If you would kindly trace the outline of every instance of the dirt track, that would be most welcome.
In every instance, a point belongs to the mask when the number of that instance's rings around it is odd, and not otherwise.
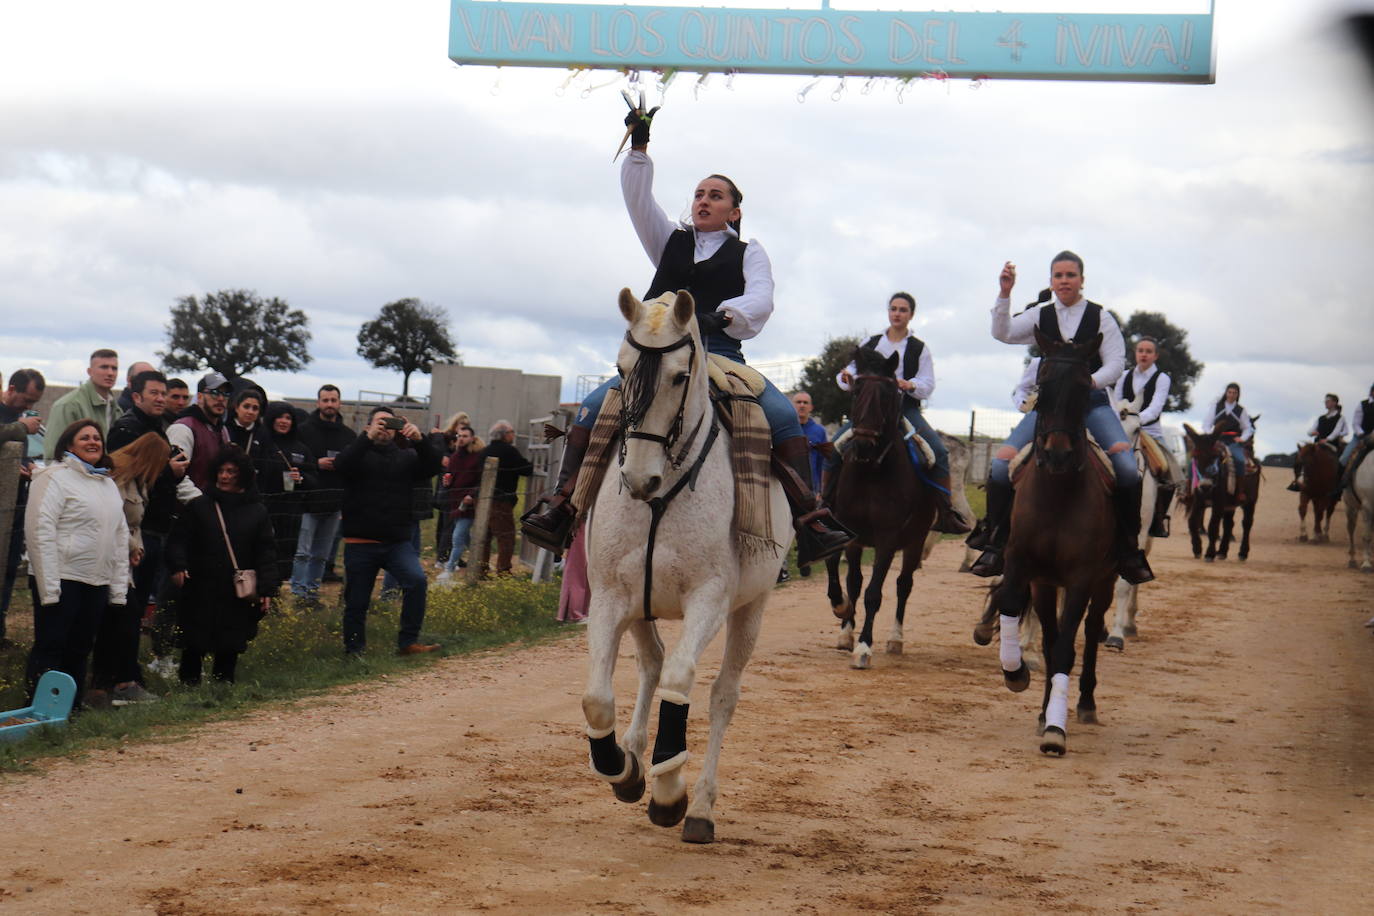
[[[522,652],[448,661],[414,679],[357,689],[203,730],[187,741],[133,748],[4,782],[0,813],[6,856],[0,868],[0,911],[37,913],[504,912],[731,913],[994,911],[1050,906],[1068,911],[1366,912],[1374,895],[1374,638],[1359,625],[1374,612],[1374,578],[1344,569],[1344,545],[1297,545],[1295,497],[1273,481],[1266,487],[1250,564],[1194,562],[1181,532],[1155,546],[1157,581],[1141,594],[1140,637],[1101,661],[1100,727],[1070,726],[1068,757],[1042,758],[1032,735],[1040,686],[1016,696],[1003,689],[994,647],[976,648],[968,635],[979,599],[974,578],[954,573],[958,550],[944,543],[918,578],[904,656],[878,655],[867,673],[848,669],[818,579],[776,593],[722,762],[715,846],[688,846],[588,776],[579,700],[584,670],[580,639]],[[618,674],[618,696],[627,704],[634,667],[626,657]],[[703,715],[695,715],[690,739],[695,752],[704,746]]]

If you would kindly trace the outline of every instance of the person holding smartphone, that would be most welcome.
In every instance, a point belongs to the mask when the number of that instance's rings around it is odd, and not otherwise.
[[[427,601],[427,580],[413,541],[413,492],[440,471],[442,457],[422,431],[385,406],[372,409],[366,428],[333,462],[343,481],[342,516],[345,577],[343,631],[345,652],[356,657],[366,651],[366,619],[377,574],[384,569],[398,579],[403,595],[397,650],[402,656],[436,651],[440,646],[419,641]]]

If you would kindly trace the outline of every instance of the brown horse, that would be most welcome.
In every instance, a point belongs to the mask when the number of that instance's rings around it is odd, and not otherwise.
[[[1199,434],[1185,423],[1190,456],[1184,493],[1180,500],[1185,509],[1195,558],[1203,558],[1201,534],[1205,527],[1208,533],[1207,562],[1227,559],[1234,534],[1235,509],[1240,507],[1242,520],[1238,559],[1243,562],[1248,559],[1251,533],[1260,491],[1260,471],[1247,472],[1245,467],[1231,469],[1239,478],[1233,495],[1226,469],[1228,452],[1225,438],[1240,431],[1239,423],[1231,415],[1224,415],[1217,422],[1210,434]],[[1253,463],[1253,441],[1242,444],[1245,454]],[[1206,513],[1209,508],[1213,511],[1209,520]],[[1252,417],[1252,426],[1259,419]]]
[[[1016,623],[1030,601],[1040,622],[1047,675],[1041,714],[1041,752],[1062,756],[1066,750],[1067,693],[1070,673],[1074,665],[1077,630],[1087,615],[1077,717],[1081,723],[1096,723],[1096,659],[1106,611],[1111,601],[1118,567],[1113,553],[1115,522],[1110,485],[1102,475],[1089,448],[1085,424],[1091,388],[1090,357],[1098,352],[1102,336],[1080,345],[1050,341],[1037,331],[1036,341],[1044,355],[1038,374],[1039,394],[1032,458],[1017,481],[1003,579],[992,598],[1001,615],[1001,662],[1006,684],[1015,693],[1026,689],[1031,677],[1021,656]],[[1057,588],[1065,590],[1062,614],[1058,613]]]
[[[1339,466],[1336,454],[1330,447],[1313,443],[1299,444],[1297,460],[1303,470],[1303,482],[1299,500],[1300,533],[1299,540],[1305,542],[1309,541],[1306,525],[1306,516],[1309,502],[1313,509],[1313,542],[1322,543],[1330,540],[1330,519],[1334,511],[1336,502],[1334,495],[1339,475]]]
[[[905,607],[912,588],[914,571],[920,567],[925,539],[935,517],[935,500],[931,490],[922,484],[911,459],[901,426],[901,393],[896,384],[897,353],[885,358],[874,350],[859,348],[855,355],[857,373],[852,386],[852,443],[839,469],[832,499],[832,511],[856,536],[844,553],[848,565],[845,592],[840,591],[838,554],[827,559],[828,594],[834,614],[843,622],[839,648],[848,648],[853,636],[856,602],[864,580],[860,561],[864,547],[875,548],[870,581],[863,593],[865,620],[853,652],[851,667],[868,669],[872,654],[874,621],[881,604],[883,585],[897,550],[903,553],[897,584],[896,617],[888,652],[901,653]]]

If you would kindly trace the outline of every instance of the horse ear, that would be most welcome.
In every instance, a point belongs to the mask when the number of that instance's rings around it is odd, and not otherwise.
[[[637,319],[637,316],[642,307],[640,302],[634,295],[629,288],[622,288],[618,300],[620,310],[627,322],[634,324]]]
[[[1187,423],[1183,423],[1183,427],[1186,435],[1190,440],[1195,440],[1200,437],[1199,433]]]
[[[885,365],[887,374],[895,375],[900,358],[899,354],[895,351],[885,360]]]
[[[1252,428],[1258,421],[1262,415],[1260,414],[1255,414],[1250,417]]]
[[[689,291],[682,290],[677,293],[673,309],[674,319],[679,326],[686,327],[694,314],[695,306],[694,300]]]
[[[1048,353],[1051,346],[1051,341],[1040,331],[1038,326],[1034,326],[1033,331],[1034,337],[1036,344],[1042,353]]]

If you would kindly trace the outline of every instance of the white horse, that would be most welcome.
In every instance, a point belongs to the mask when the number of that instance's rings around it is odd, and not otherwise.
[[[1347,487],[1343,497],[1347,515],[1347,527],[1350,544],[1348,568],[1357,568],[1355,539],[1361,520],[1363,521],[1363,563],[1357,567],[1366,573],[1374,573],[1374,564],[1371,560],[1371,542],[1374,538],[1374,456],[1369,456],[1361,465]]]
[[[593,774],[611,783],[618,799],[631,803],[642,797],[646,783],[640,760],[646,748],[649,707],[656,689],[660,698],[658,728],[648,775],[652,782],[649,818],[657,826],[674,826],[685,818],[683,841],[702,843],[714,840],[713,808],[717,795],[717,764],[724,736],[739,697],[741,676],[755,646],[765,605],[792,537],[791,515],[780,483],[771,479],[768,505],[779,551],[738,551],[732,524],[734,497],[729,435],[717,424],[710,401],[706,357],[699,335],[691,296],[684,292],[642,303],[627,289],[620,292],[619,307],[629,326],[617,360],[624,381],[619,486],[608,477],[596,497],[587,534],[587,562],[592,599],[587,630],[590,665],[583,701]],[[698,659],[723,625],[726,631],[723,660],[710,694],[710,733],[704,761],[689,807],[684,778],[687,715]],[[623,746],[615,740],[616,716],[612,678],[621,638],[628,628],[636,643],[639,680],[636,699]],[[682,619],[680,640],[667,658],[653,619]],[[651,516],[662,513],[656,533]]]
[[[1148,556],[1153,540],[1150,533],[1159,485],[1153,474],[1148,467],[1139,440],[1143,434],[1140,427],[1139,414],[1144,394],[1143,390],[1131,401],[1119,401],[1116,406],[1127,440],[1131,442],[1142,481],[1142,493],[1140,506],[1141,522],[1138,543],[1141,550]],[[1106,647],[1124,651],[1125,638],[1137,636],[1136,616],[1138,609],[1138,587],[1118,577],[1115,587],[1115,614],[1104,641]]]

